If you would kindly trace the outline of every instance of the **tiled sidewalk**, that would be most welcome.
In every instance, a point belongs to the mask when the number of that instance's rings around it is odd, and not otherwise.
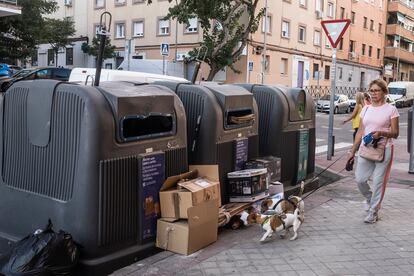
[[[376,224],[370,225],[362,222],[366,214],[363,208],[363,199],[351,177],[346,177],[336,183],[323,188],[305,200],[305,221],[299,231],[299,238],[295,241],[283,240],[276,237],[265,243],[260,243],[259,238],[263,233],[260,226],[253,226],[238,231],[226,230],[221,232],[218,241],[205,249],[187,257],[165,252],[153,256],[118,271],[113,274],[117,276],[126,275],[279,275],[414,275],[414,209],[412,205],[414,201],[414,189],[407,185],[393,185],[387,190],[379,220]]]

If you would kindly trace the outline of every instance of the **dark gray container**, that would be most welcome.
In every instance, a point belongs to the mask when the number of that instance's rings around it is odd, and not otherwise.
[[[298,164],[303,164],[303,160],[299,160],[300,143],[301,131],[307,133],[307,145],[308,151],[306,163],[306,178],[312,177],[315,169],[315,110],[312,96],[304,90],[300,88],[289,88],[282,86],[242,84],[240,85],[252,92],[257,103],[259,111],[259,129],[260,145],[259,150],[260,156],[266,156],[270,155],[280,157],[282,166],[281,175],[281,182],[294,185],[304,177],[298,177]]]
[[[198,85],[183,83],[159,82],[175,91],[183,103],[186,111],[187,121],[187,134],[189,161],[190,164],[218,164],[220,177],[222,204],[229,202],[227,173],[237,170],[241,170],[245,161],[252,159],[258,156],[259,143],[258,128],[258,116],[257,105],[251,93],[245,89],[234,85],[220,85],[212,83],[205,83]],[[245,123],[237,124],[231,123],[230,116],[241,116],[250,114],[255,119]]]
[[[102,83],[98,88],[46,80],[16,82],[2,97],[2,138],[0,194],[0,238],[15,241],[44,226],[50,217],[56,229],[62,229],[72,234],[74,238],[82,247],[80,264],[87,270],[92,269],[86,275],[101,275],[146,256],[154,247],[154,229],[159,207],[157,203],[159,186],[166,177],[188,171],[185,110],[179,98],[165,86],[142,85],[120,82]]]

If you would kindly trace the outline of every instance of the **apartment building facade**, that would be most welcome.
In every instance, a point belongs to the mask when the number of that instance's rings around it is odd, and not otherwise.
[[[386,33],[384,63],[384,76],[387,81],[414,81],[414,50],[413,46],[414,42],[414,1],[408,0],[388,0],[388,6],[387,17],[385,33]]]
[[[337,8],[336,15],[337,19],[351,19],[351,24],[337,48],[337,56],[338,60],[337,69],[336,82],[338,86],[347,86],[362,90],[367,88],[371,80],[382,77],[383,73],[383,66],[384,44],[385,32],[386,0],[337,0]]]
[[[21,10],[17,3],[17,0],[0,0],[0,17],[10,16],[15,15],[19,15],[21,14]]]

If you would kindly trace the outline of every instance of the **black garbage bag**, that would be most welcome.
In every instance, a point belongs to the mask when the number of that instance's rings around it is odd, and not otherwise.
[[[61,230],[57,233],[52,230],[52,224],[50,220],[47,226],[44,230],[38,230],[33,234],[31,234],[16,243],[9,253],[4,256],[0,259],[0,273],[9,276],[35,276],[58,275],[69,275],[74,267],[77,263],[79,255],[79,250],[72,238],[70,234]]]

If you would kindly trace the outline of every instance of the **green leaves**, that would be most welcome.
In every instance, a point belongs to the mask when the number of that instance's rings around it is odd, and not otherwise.
[[[91,45],[86,44],[88,43],[83,43],[81,47],[82,51],[87,54],[93,56],[97,57],[99,48],[100,42],[97,36],[95,36],[92,41]],[[106,38],[104,51],[103,58],[104,59],[112,58],[115,57],[115,49],[116,47],[111,45],[110,40],[109,38]]]

